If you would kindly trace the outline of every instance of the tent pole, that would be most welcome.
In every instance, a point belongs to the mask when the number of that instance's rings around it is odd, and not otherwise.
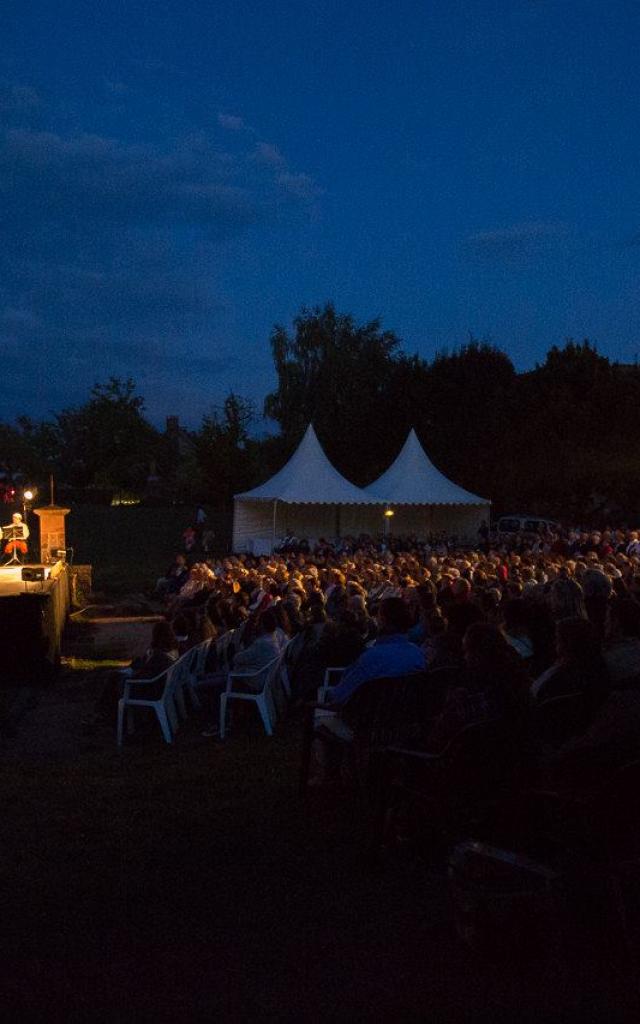
[[[272,536],[272,553],[275,548],[276,534],[276,517],[277,499],[274,499],[273,510]]]

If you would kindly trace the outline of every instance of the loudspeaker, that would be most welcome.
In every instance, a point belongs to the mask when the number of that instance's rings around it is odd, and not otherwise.
[[[45,576],[45,571],[44,567],[37,567],[33,568],[29,567],[23,567],[21,571],[21,578],[23,582],[44,582]]]

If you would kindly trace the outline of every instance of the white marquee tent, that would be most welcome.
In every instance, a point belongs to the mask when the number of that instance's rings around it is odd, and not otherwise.
[[[364,490],[371,495],[383,499],[394,512],[391,531],[399,535],[414,534],[420,537],[432,532],[444,532],[473,541],[477,539],[477,532],[482,520],[489,520],[490,502],[467,491],[446,478],[433,464],[424,451],[416,434],[412,428],[402,449],[394,462],[385,473]]]
[[[283,537],[293,534],[299,538],[316,539],[321,536],[332,537],[338,534],[360,533],[367,528],[363,521],[364,506],[371,506],[372,514],[367,518],[378,523],[376,533],[382,530],[384,500],[375,495],[373,488],[363,490],[350,483],[329,462],[318,440],[313,427],[309,425],[300,445],[283,468],[265,483],[250,491],[234,496],[233,551],[238,552],[268,553]]]

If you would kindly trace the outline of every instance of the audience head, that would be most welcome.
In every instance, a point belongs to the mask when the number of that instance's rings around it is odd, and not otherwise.
[[[556,620],[579,617],[586,620],[587,615],[582,588],[574,579],[566,578],[559,578],[552,583],[549,598],[550,610]]]
[[[401,598],[395,597],[386,597],[380,603],[378,611],[378,617],[381,631],[388,634],[405,633],[411,628],[411,617],[408,609],[405,603]]]
[[[556,649],[559,659],[566,663],[589,665],[594,659],[599,659],[601,655],[601,641],[597,630],[589,620],[579,617],[568,617],[557,621],[556,626]]]
[[[155,623],[153,627],[150,645],[152,649],[168,652],[177,650],[178,644],[172,625],[164,619]]]
[[[265,634],[272,634],[278,627],[278,620],[275,609],[271,607],[267,607],[260,615],[259,624],[260,631]]]

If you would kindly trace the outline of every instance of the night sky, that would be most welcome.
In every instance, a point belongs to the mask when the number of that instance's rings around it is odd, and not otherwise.
[[[531,367],[553,343],[588,337],[615,360],[633,361],[640,350],[640,5],[634,0],[257,0],[116,0],[103,4],[77,0],[5,0],[0,11],[0,293],[1,419],[24,413],[39,417],[85,400],[91,385],[112,375],[133,376],[156,423],[172,411],[191,426],[231,389],[261,402],[274,381],[268,338],[274,322],[289,323],[301,306],[334,301],[338,309],[365,320],[379,315],[406,347],[427,357],[477,336],[508,350],[519,370]]]

